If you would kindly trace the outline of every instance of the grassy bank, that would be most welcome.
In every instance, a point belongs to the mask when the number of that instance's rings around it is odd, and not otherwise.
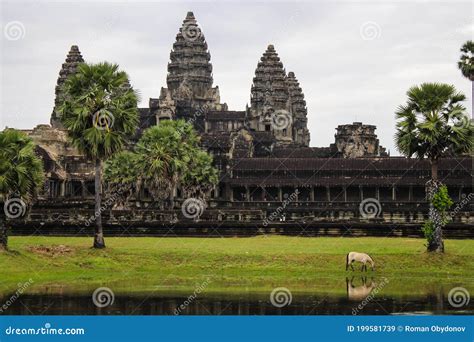
[[[162,294],[191,291],[208,279],[206,294],[225,293],[230,296],[245,293],[257,293],[281,286],[291,289],[293,293],[324,293],[343,294],[346,290],[346,277],[354,277],[357,286],[361,283],[361,271],[345,272],[345,255],[350,251],[363,251],[369,253],[376,261],[376,272],[367,272],[368,278],[378,282],[384,277],[389,281],[383,289],[383,293],[394,295],[439,293],[448,291],[454,286],[463,286],[472,292],[474,288],[474,240],[447,240],[445,255],[426,254],[423,240],[406,238],[310,238],[275,236],[265,237],[259,236],[248,238],[106,238],[107,249],[101,250],[90,249],[92,238],[46,237],[11,237],[9,252],[0,252],[0,296],[15,291],[18,285],[32,279],[33,283],[25,292],[88,292],[99,286],[108,286],[118,293],[135,293],[154,292]]]

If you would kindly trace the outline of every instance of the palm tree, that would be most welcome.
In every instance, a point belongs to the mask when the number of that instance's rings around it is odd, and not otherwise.
[[[174,195],[179,182],[188,168],[198,149],[199,138],[192,125],[182,120],[170,120],[162,122],[157,126],[147,129],[137,144],[135,150],[138,154],[142,156],[143,184],[146,187],[153,193],[158,194],[162,194],[164,189],[167,194],[172,208],[174,205]]]
[[[152,127],[144,131],[143,135],[132,151],[125,151],[117,154],[107,162],[104,174],[105,181],[110,188],[124,188],[128,190],[120,194],[127,195],[129,189],[133,188],[138,194],[142,187],[147,189],[155,200],[170,199],[172,204],[175,191],[178,185],[182,185],[183,191],[188,195],[195,195],[204,199],[206,195],[218,181],[218,171],[212,165],[212,156],[199,147],[199,138],[192,125],[181,120],[161,122],[158,126]]]
[[[95,166],[95,225],[94,248],[105,248],[102,225],[101,205],[102,199],[102,162],[125,147],[128,138],[135,133],[138,122],[138,111],[137,106],[138,94],[130,85],[128,75],[123,71],[119,71],[118,65],[105,62],[97,64],[80,64],[76,72],[69,77],[63,85],[60,94],[58,110],[61,121],[66,128],[74,146],[90,160],[94,162]]]
[[[44,173],[42,160],[35,154],[34,150],[35,146],[31,138],[24,133],[20,131],[12,129],[5,129],[0,135],[0,203],[3,204],[0,213],[0,249],[7,249],[8,245],[8,237],[7,233],[6,220],[11,219],[18,218],[25,214],[28,204],[30,204],[36,196],[38,191],[44,185]]]
[[[404,155],[408,157],[415,155],[418,159],[429,158],[431,165],[431,179],[427,184],[427,196],[430,201],[440,186],[438,178],[438,159],[452,153],[456,154],[470,152],[473,145],[472,137],[473,127],[468,117],[465,113],[465,107],[460,103],[465,100],[465,96],[457,91],[453,85],[434,83],[425,83],[418,86],[414,86],[407,91],[408,100],[406,105],[401,105],[396,112],[397,126],[397,131],[395,135],[395,140],[398,150]],[[442,237],[442,224],[436,224],[433,241],[428,243],[428,250],[442,252],[444,248]],[[434,222],[439,222],[437,213],[434,208],[430,208],[430,219]]]
[[[471,81],[471,99],[472,109],[474,112],[474,42],[470,40],[464,44],[460,50],[462,53],[459,61],[458,62],[458,66],[461,71],[463,76],[467,78]]]

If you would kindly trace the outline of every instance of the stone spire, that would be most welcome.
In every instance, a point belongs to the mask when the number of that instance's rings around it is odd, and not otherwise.
[[[289,104],[290,110],[292,114],[293,120],[293,134],[295,142],[302,144],[305,146],[309,146],[309,138],[310,140],[309,132],[307,128],[307,112],[306,103],[304,99],[304,95],[298,81],[295,76],[294,72],[289,72],[286,78],[286,83],[288,88],[289,96]]]
[[[269,106],[273,108],[273,110],[285,109],[288,99],[288,90],[285,82],[286,74],[281,61],[273,45],[269,45],[258,63],[253,80],[253,84],[251,88],[251,108],[252,116],[258,115],[260,111]]]
[[[210,55],[204,35],[199,26],[194,16],[193,12],[188,12],[178,33],[170,55],[171,62],[168,65],[167,85],[172,94],[178,97],[188,98],[191,97],[205,98],[212,87],[213,82],[212,73],[212,66],[210,62]]]
[[[79,64],[85,62],[81,54],[77,45],[72,45],[65,61],[62,65],[57,82],[55,90],[55,106],[52,113],[50,121],[51,125],[55,128],[63,128],[62,124],[60,121],[56,112],[56,106],[58,105],[60,88],[67,78],[71,74],[75,73]]]
[[[227,105],[220,103],[219,87],[213,87],[212,66],[210,62],[210,55],[205,38],[192,12],[188,12],[176,37],[170,56],[170,63],[168,63],[167,88],[161,88],[159,99],[151,98],[149,102],[150,114],[156,116],[156,122],[172,119],[192,119],[195,126],[198,130],[204,130],[203,115],[196,119],[196,112],[206,108],[206,110],[227,110]]]

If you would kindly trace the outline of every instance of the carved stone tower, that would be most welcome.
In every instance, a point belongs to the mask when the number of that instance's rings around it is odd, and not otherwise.
[[[58,104],[59,98],[60,86],[64,83],[68,76],[76,72],[78,64],[85,62],[79,50],[78,46],[72,45],[65,61],[62,65],[57,82],[55,90],[55,106],[54,106],[50,121],[52,127],[62,129],[64,128],[56,112],[56,108]]]
[[[336,128],[335,141],[335,145],[337,149],[345,159],[346,158],[368,157],[373,156],[386,156],[387,154],[384,148],[379,145],[379,140],[375,132],[376,126],[363,124],[360,122],[355,122],[351,124],[340,125]]]
[[[220,104],[220,97],[218,87],[213,87],[212,66],[210,62],[210,55],[205,38],[194,16],[193,12],[188,12],[178,33],[170,55],[170,63],[168,63],[167,88],[162,88],[159,99],[150,99],[150,109],[156,117],[158,122],[165,119],[182,118],[187,118],[194,115],[196,111],[202,108],[213,110],[219,110],[226,109],[226,104]]]
[[[273,45],[269,45],[258,64],[255,73],[251,90],[251,104],[248,114],[250,126],[253,130],[260,131],[267,131],[272,132],[277,144],[282,146],[289,145],[309,146],[309,133],[307,129],[306,109],[306,105],[302,91],[293,73],[291,73],[287,76],[282,63]]]
[[[295,76],[294,72],[289,72],[286,81],[288,87],[289,95],[289,103],[290,111],[293,117],[293,141],[299,145],[305,146],[309,146],[310,139],[310,135],[309,131],[307,127],[307,112],[306,103],[304,99],[304,95],[298,81]]]

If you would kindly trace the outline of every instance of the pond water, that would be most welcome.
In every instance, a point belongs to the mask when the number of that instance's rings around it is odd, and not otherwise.
[[[115,295],[113,303],[103,308],[96,307],[92,299],[92,295],[51,294],[23,294],[17,299],[1,314],[6,315],[173,315],[177,314],[184,315],[354,315],[379,315],[398,314],[402,315],[417,314],[470,314],[474,314],[474,306],[472,302],[457,308],[452,306],[446,296],[438,294],[427,295],[415,297],[389,297],[378,294],[371,299],[357,298],[348,298],[351,296],[305,295],[293,296],[290,304],[278,308],[271,302],[269,297],[263,296],[259,297],[244,295],[231,298],[207,297],[197,297],[192,299],[184,296],[124,295]],[[1,298],[2,304],[6,302],[10,295]]]

